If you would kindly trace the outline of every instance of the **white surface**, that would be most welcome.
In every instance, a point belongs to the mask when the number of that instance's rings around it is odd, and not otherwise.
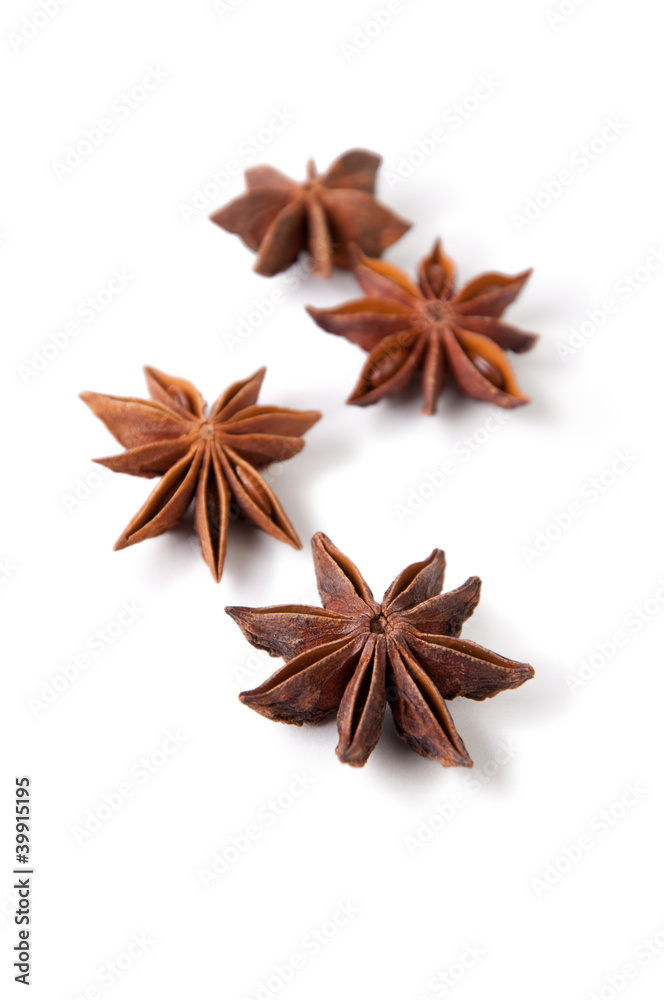
[[[6,915],[13,857],[10,823],[14,774],[30,773],[34,783],[34,997],[63,1000],[96,985],[98,996],[264,998],[258,987],[298,952],[303,964],[277,994],[290,1000],[363,996],[407,1000],[445,995],[441,975],[464,956],[468,967],[451,991],[455,997],[553,1000],[618,995],[606,979],[631,962],[637,973],[620,994],[652,1000],[664,980],[662,885],[662,613],[637,630],[625,617],[654,596],[664,575],[661,523],[661,261],[629,300],[615,286],[662,245],[661,35],[652,4],[589,0],[554,27],[545,2],[406,3],[362,52],[341,49],[371,16],[372,4],[244,1],[222,17],[211,3],[70,2],[16,52],[8,39],[38,4],[8,0],[3,4],[1,298],[4,483],[0,554],[13,567],[0,592],[4,626],[0,971],[8,995],[23,995],[10,978],[15,929]],[[535,402],[516,412],[465,462],[454,447],[483,427],[493,410],[448,390],[436,417],[424,417],[416,395],[363,410],[343,405],[365,356],[358,348],[317,329],[301,307],[342,302],[356,294],[351,276],[305,280],[246,342],[230,353],[223,336],[285,280],[260,278],[240,241],[208,223],[207,214],[244,189],[238,176],[187,223],[181,211],[209,175],[234,159],[249,167],[244,142],[269,122],[276,107],[295,118],[255,159],[300,177],[311,154],[321,168],[354,145],[383,153],[380,197],[416,225],[386,256],[411,271],[441,233],[464,281],[486,269],[536,271],[508,319],[543,336],[535,351],[514,359],[519,381]],[[239,704],[236,693],[262,680],[280,661],[256,660],[223,605],[312,601],[314,580],[307,539],[320,528],[354,559],[378,595],[406,564],[444,547],[450,588],[476,573],[484,580],[482,603],[463,634],[537,668],[535,681],[486,703],[458,700],[450,706],[476,770],[444,770],[407,752],[389,730],[360,772],[336,762],[334,724],[317,730],[273,725]],[[114,440],[76,397],[81,389],[142,396],[143,363],[192,379],[209,400],[232,381],[268,364],[262,401],[324,410],[303,454],[282,467],[276,488],[306,545],[300,553],[248,529],[233,531],[223,583],[215,586],[186,529],[116,554],[111,546],[151,484],[115,474],[68,514],[63,497],[94,470],[90,457],[115,453]],[[144,610],[114,642],[37,718],[27,703],[128,600]],[[41,371],[25,384],[19,370],[118,268],[134,276],[116,300]],[[51,165],[110,111],[113,130],[81,165],[59,181]],[[254,823],[261,836],[225,875],[205,890],[197,871]],[[81,847],[72,831],[129,777],[134,796]],[[403,524],[394,508],[450,457],[458,472]],[[403,183],[389,190],[388,173],[441,123],[449,138]],[[512,216],[565,168],[573,174],[561,197],[520,232]],[[521,549],[576,500],[584,512],[545,553],[528,561]],[[565,362],[556,349],[609,296],[620,308]],[[567,680],[618,629],[628,637],[625,646],[574,693]],[[534,881],[585,833],[593,844],[554,887],[538,891]],[[595,503],[580,492],[626,448],[637,459]],[[152,67],[168,76],[128,117],[113,104]],[[500,85],[458,129],[445,114],[489,76]],[[147,783],[138,761],[156,750],[174,728],[189,739]],[[144,931],[153,943],[120,979],[96,974]],[[609,118],[626,128],[585,171],[575,152],[600,133]],[[307,936],[350,901],[358,911],[316,955]],[[266,805],[304,771],[315,780],[271,826]],[[596,814],[620,801],[630,781],[648,790],[604,835]],[[439,808],[451,818],[418,850],[406,844]],[[472,787],[469,780],[491,774],[499,747],[512,740],[519,748],[488,783]],[[640,944],[659,933],[660,956],[648,961]]]

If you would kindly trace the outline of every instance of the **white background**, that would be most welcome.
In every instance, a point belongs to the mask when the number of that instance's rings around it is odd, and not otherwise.
[[[12,789],[15,774],[32,775],[34,800],[34,997],[55,1000],[81,996],[247,998],[378,997],[396,1000],[442,997],[445,973],[458,1000],[612,997],[623,964],[636,971],[620,994],[636,1000],[658,996],[664,976],[662,888],[662,621],[661,442],[662,326],[661,33],[652,3],[588,0],[554,25],[545,0],[456,3],[412,0],[362,49],[344,49],[373,14],[371,3],[244,0],[225,13],[208,2],[72,0],[26,43],[13,39],[40,8],[27,0],[5,0],[2,11],[1,393],[4,409],[2,560],[3,669],[0,876],[0,979],[4,995],[24,995],[12,982]],[[417,392],[364,410],[344,405],[365,357],[359,349],[314,327],[302,305],[332,305],[357,294],[352,276],[304,280],[296,291],[252,273],[252,254],[206,216],[244,189],[240,176],[188,214],[197,189],[232,159],[251,166],[244,143],[269,123],[276,107],[295,119],[254,158],[300,178],[311,155],[323,170],[340,152],[360,145],[384,155],[379,196],[416,225],[386,256],[411,271],[441,233],[464,281],[487,269],[536,272],[506,318],[543,336],[532,353],[515,357],[516,376],[533,401],[489,434],[491,409],[448,390],[435,417],[424,417]],[[241,706],[236,693],[263,680],[279,662],[255,657],[223,607],[315,600],[308,538],[321,529],[355,560],[378,596],[402,568],[440,546],[447,551],[449,588],[478,573],[484,582],[482,603],[463,634],[536,668],[535,680],[484,704],[460,700],[450,706],[476,770],[445,770],[408,752],[386,724],[380,744],[362,771],[340,766],[335,757],[336,729],[276,726]],[[117,554],[111,546],[153,484],[126,476],[108,476],[76,506],[66,501],[95,469],[91,459],[120,449],[76,396],[81,389],[143,396],[143,363],[192,379],[208,399],[265,363],[269,369],[260,401],[324,411],[301,456],[283,465],[274,486],[306,545],[299,553],[258,532],[234,524],[223,581],[217,587],[197,552],[190,526]],[[153,67],[168,76],[88,157],[59,180],[53,167]],[[198,871],[255,824],[261,836],[206,890]],[[101,656],[90,651],[88,638],[132,600],[143,610]],[[128,779],[134,795],[81,845],[74,830]],[[250,338],[229,350],[228,334],[278,287],[285,299]],[[77,654],[87,650],[91,664],[43,711],[31,703]],[[92,323],[76,311],[123,267],[133,280]],[[403,183],[387,183],[401,161],[439,126],[448,137]],[[146,783],[130,777],[176,728],[188,739]],[[457,471],[408,517],[396,511],[448,459]],[[573,181],[526,225],[516,218],[566,168]],[[81,331],[39,371],[25,372],[51,338],[76,319]],[[134,933],[152,942],[120,978],[98,972],[125,952]],[[312,783],[271,826],[265,817],[299,772]],[[484,76],[499,86],[456,128],[453,106],[469,99]],[[340,902],[357,912],[314,955],[307,935],[326,924],[331,935]],[[610,118],[621,133],[582,170],[580,149],[600,134]],[[297,952],[304,962],[280,990],[272,967],[288,967]],[[576,501],[583,512],[564,532],[550,526]],[[589,316],[596,316],[564,359],[559,349]],[[586,835],[591,844],[573,865],[562,853]],[[458,442],[468,434],[482,446],[465,462]],[[621,474],[607,474],[618,450],[633,456]],[[587,483],[604,473],[609,486],[592,502]],[[628,297],[623,276],[638,271],[643,283]],[[644,789],[628,807],[620,804],[630,782]],[[646,961],[647,941],[659,934],[660,956]],[[605,323],[597,312],[608,297],[618,306]],[[627,639],[613,657],[607,644],[617,630]],[[585,682],[569,685],[594,653]]]

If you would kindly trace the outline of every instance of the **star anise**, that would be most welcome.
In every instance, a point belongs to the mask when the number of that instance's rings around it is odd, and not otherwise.
[[[537,337],[508,325],[500,319],[507,306],[516,298],[532,271],[526,271],[512,277],[493,272],[482,274],[455,292],[455,268],[437,240],[431,254],[420,263],[418,284],[393,264],[368,258],[360,251],[355,252],[355,275],[367,298],[354,300],[332,309],[307,308],[318,325],[328,332],[341,335],[371,353],[348,403],[365,406],[401,391],[409,384],[418,369],[422,370],[424,413],[432,414],[444,385],[446,372],[450,373],[462,391],[473,398],[510,408],[530,402],[519,389],[505,351],[523,352],[531,348]]]
[[[317,175],[313,160],[309,160],[307,181],[297,183],[268,165],[251,168],[245,172],[248,191],[212,215],[211,220],[231,233],[239,235],[247,246],[258,254],[254,268],[260,274],[271,276],[287,269],[295,262],[302,250],[308,251],[315,275],[329,278],[333,266],[347,269],[351,267],[347,248],[352,242],[372,256],[377,257],[409,229],[411,224],[397,216],[374,198],[376,172],[382,160],[378,155],[362,150],[352,150],[339,157],[324,175]]]
[[[386,706],[390,705],[398,734],[420,756],[436,758],[443,766],[473,766],[444,701],[461,696],[479,701],[493,696],[503,690],[518,687],[535,674],[531,666],[504,658],[458,635],[479,601],[481,581],[473,576],[458,589],[441,595],[445,563],[444,553],[436,548],[426,560],[410,565],[393,581],[379,605],[352,560],[341,553],[323,533],[316,534],[312,543],[318,585],[323,608],[293,605],[259,608],[231,607],[226,610],[254,646],[286,660],[286,664],[257,689],[239,695],[242,702],[268,718],[297,725],[322,722],[336,713],[339,739],[336,752],[342,762],[362,767],[378,742]]]
[[[127,451],[121,455],[95,460],[109,469],[147,478],[164,477],[122,534],[114,547],[120,549],[160,534],[175,526],[195,499],[195,523],[204,559],[216,580],[220,581],[225,555],[229,519],[240,516],[279,540],[301,549],[301,542],[271,488],[257,470],[294,456],[305,446],[301,436],[320,418],[321,413],[255,405],[266,370],[262,368],[249,378],[233,384],[218,398],[206,416],[206,403],[192,383],[146,366],[144,370],[151,400],[110,396],[86,391],[80,396]]]

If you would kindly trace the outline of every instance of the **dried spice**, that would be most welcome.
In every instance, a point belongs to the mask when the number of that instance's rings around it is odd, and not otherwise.
[[[321,413],[255,405],[266,370],[262,368],[248,379],[234,383],[218,398],[206,416],[206,403],[192,383],[148,367],[144,369],[151,400],[110,396],[86,391],[80,396],[127,451],[121,455],[95,460],[111,470],[148,478],[163,477],[142,508],[127,526],[114,548],[121,549],[171,529],[181,520],[193,499],[195,503],[194,521],[204,559],[216,580],[220,580],[224,563],[229,519],[240,516],[279,540],[301,549],[301,542],[272,490],[257,470],[293,457],[305,446],[301,436],[320,418]]]
[[[531,666],[504,658],[458,635],[479,601],[481,581],[474,576],[456,590],[441,594],[445,565],[444,553],[436,548],[426,560],[407,567],[389,587],[379,605],[355,565],[322,533],[316,534],[312,543],[317,580],[323,608],[293,605],[260,608],[230,607],[226,609],[253,646],[285,659],[287,663],[260,687],[240,695],[240,701],[272,720],[294,724],[319,723],[336,714],[339,738],[336,752],[342,762],[363,767],[378,741],[388,701],[398,733],[417,754],[437,759],[443,766],[473,766],[444,701],[461,696],[479,701],[493,696],[501,691],[519,686],[535,674]]]
[[[304,249],[309,253],[315,275],[329,277],[334,266],[347,269],[352,266],[347,252],[349,244],[354,243],[371,256],[378,257],[410,228],[410,224],[397,216],[374,198],[376,175],[381,159],[377,154],[362,150],[352,150],[339,157],[325,174],[317,175],[313,161],[309,161],[307,181],[297,183],[268,165],[248,169],[245,174],[248,191],[211,216],[212,221],[231,233],[239,235],[246,245],[258,255],[253,269],[263,275],[272,276],[290,267]]]
[[[369,259],[360,251],[355,252],[355,275],[366,296],[331,309],[307,308],[318,325],[328,332],[344,336],[370,353],[348,403],[365,406],[402,391],[421,369],[425,414],[434,413],[438,397],[443,390],[446,373],[450,374],[464,394],[510,409],[530,401],[519,389],[505,351],[523,352],[531,348],[538,337],[505,324],[500,318],[509,304],[514,301],[531,273],[526,271],[513,277],[493,272],[482,274],[455,292],[455,268],[437,240],[430,255],[421,262],[417,285],[404,271],[389,263]]]

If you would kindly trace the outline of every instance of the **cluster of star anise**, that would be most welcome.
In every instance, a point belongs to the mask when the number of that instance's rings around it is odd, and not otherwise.
[[[333,266],[352,269],[366,297],[329,309],[307,309],[318,325],[328,332],[341,335],[370,353],[348,403],[364,406],[400,392],[421,372],[426,414],[432,414],[448,375],[465,395],[510,409],[530,402],[517,385],[506,351],[525,352],[533,346],[537,337],[502,322],[503,311],[516,299],[531,271],[511,276],[489,271],[455,290],[455,267],[437,240],[431,253],[420,263],[417,283],[398,267],[376,259],[410,227],[374,199],[375,177],[381,158],[366,151],[354,150],[343,155],[320,177],[310,161],[307,180],[299,184],[270,167],[258,167],[245,172],[248,191],[211,216],[214,223],[239,236],[257,255],[255,271],[271,276],[290,267],[302,251],[308,252],[314,274],[329,278]]]
[[[344,154],[321,176],[310,161],[307,179],[299,184],[269,166],[246,171],[247,192],[211,216],[216,224],[239,236],[256,255],[255,270],[267,277],[286,270],[306,251],[312,272],[327,279],[335,267],[352,269],[365,296],[331,309],[307,309],[323,330],[345,337],[369,353],[349,403],[365,406],[402,391],[420,374],[426,414],[433,413],[448,376],[469,397],[511,408],[530,401],[519,389],[506,352],[526,352],[537,338],[503,322],[502,316],[531,274],[484,273],[457,290],[454,265],[437,242],[419,267],[417,282],[397,267],[377,258],[411,226],[374,198],[379,156],[357,149]],[[459,695],[479,701],[531,678],[531,666],[504,658],[458,636],[479,600],[480,582],[475,576],[455,591],[441,595],[445,560],[441,550],[401,572],[379,604],[353,563],[320,532],[312,541],[322,608],[288,605],[259,609],[227,608],[250,642],[287,662],[258,689],[240,695],[243,702],[269,718],[299,725],[337,716],[340,760],[362,767],[378,741],[386,707],[389,703],[398,733],[415,752],[449,765],[473,765],[445,704]],[[126,450],[122,455],[97,460],[112,470],[161,480],[115,544],[120,549],[176,527],[193,503],[195,527],[204,559],[217,582],[222,576],[229,523],[237,517],[300,549],[298,536],[261,470],[292,457],[304,447],[303,436],[322,414],[256,403],[266,369],[230,386],[209,409],[197,389],[187,380],[145,368],[150,400],[83,393],[82,398]]]

